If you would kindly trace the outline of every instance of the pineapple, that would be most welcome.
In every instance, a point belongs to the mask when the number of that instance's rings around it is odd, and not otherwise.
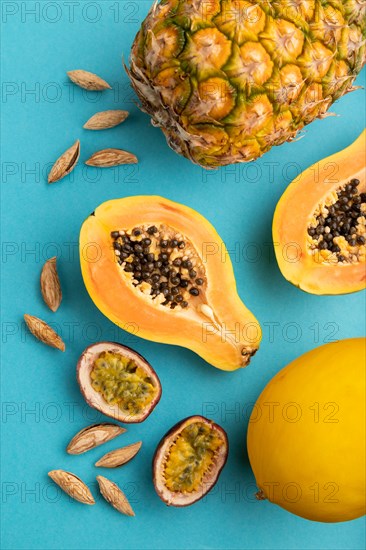
[[[170,146],[177,152],[206,168],[255,160],[274,145],[293,140],[299,130],[316,118],[323,118],[334,101],[353,89],[353,81],[365,63],[366,0],[162,0],[153,5],[138,34],[132,48],[129,75],[142,104],[142,109],[151,116],[153,125],[161,127]]]

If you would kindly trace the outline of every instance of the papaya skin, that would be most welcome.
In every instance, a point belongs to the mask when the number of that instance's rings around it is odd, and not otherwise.
[[[319,262],[316,257],[309,253],[307,243],[309,220],[316,208],[329,194],[348,182],[353,178],[360,179],[359,192],[364,192],[366,188],[365,174],[366,170],[366,129],[350,146],[334,154],[321,160],[303,172],[295,181],[291,183],[282,196],[276,208],[273,221],[273,239],[278,265],[284,277],[294,285],[307,292],[320,295],[326,294],[331,295],[345,294],[359,291],[365,288],[366,278],[366,265],[362,262],[355,264],[328,264]]]
[[[260,325],[238,296],[232,264],[223,242],[210,223],[193,209],[157,196],[136,196],[108,201],[99,206],[85,221],[80,232],[80,257],[82,273],[85,285],[94,303],[112,322],[125,329],[135,327],[134,334],[148,340],[181,346],[190,349],[217,368],[230,371],[247,365],[252,355],[257,351],[261,337]],[[111,232],[120,229],[129,229],[146,224],[154,225],[158,223],[170,226],[188,238],[203,261],[204,250],[207,246],[204,265],[207,279],[206,299],[214,313],[214,321],[191,307],[183,310],[177,308],[173,310],[153,303],[150,297],[136,292],[133,286],[124,281],[112,248]]]
[[[365,493],[365,372],[366,338],[353,338],[325,344],[300,356],[279,372],[267,385],[257,400],[249,424],[247,439],[249,459],[260,491],[256,497],[260,500],[266,499],[294,514],[310,520],[329,523],[353,520],[364,515],[366,510]]]

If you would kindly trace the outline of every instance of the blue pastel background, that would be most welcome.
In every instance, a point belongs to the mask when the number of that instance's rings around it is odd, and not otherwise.
[[[236,166],[207,173],[169,150],[161,132],[151,126],[148,117],[138,111],[122,65],[122,54],[126,60],[132,40],[149,7],[150,1],[103,1],[91,2],[2,2],[2,86],[2,312],[2,544],[4,549],[294,549],[359,550],[365,543],[365,525],[363,519],[343,524],[325,525],[302,520],[266,502],[256,502],[254,481],[246,454],[245,435],[250,410],[263,387],[278,370],[300,354],[324,342],[364,334],[364,293],[334,297],[306,295],[283,279],[276,264],[271,243],[271,224],[274,208],[284,189],[300,170],[351,143],[364,128],[364,90],[349,94],[331,108],[339,116],[316,122],[306,129],[304,139],[273,149],[253,165]],[[263,325],[263,345],[248,369],[229,374],[216,370],[188,350],[147,342],[114,327],[94,306],[83,285],[79,267],[77,243],[81,222],[104,200],[136,194],[160,194],[197,209],[213,223],[232,252],[239,293]],[[132,346],[150,361],[160,376],[164,392],[159,406],[142,425],[131,426],[121,438],[77,458],[66,454],[65,445],[81,427],[105,419],[84,404],[75,379],[75,366],[80,353],[91,342],[110,338]],[[231,449],[228,463],[214,492],[191,508],[177,509],[166,507],[155,494],[151,478],[151,457],[157,443],[166,430],[179,419],[195,413],[208,415],[228,431]],[[108,475],[127,492],[137,515],[131,519],[120,515],[99,498],[95,507],[82,506],[60,493],[46,475],[53,468],[69,469],[91,484],[96,498],[95,475],[103,472],[92,465],[105,451],[142,439],[144,447],[134,461]],[[55,315],[43,304],[39,290],[39,274],[44,260],[57,254],[63,293],[63,303]],[[139,166],[101,171],[85,167],[83,163],[96,149],[119,146],[136,153],[140,160]],[[21,318],[26,311],[55,324],[67,343],[64,355],[39,343],[26,332]],[[79,137],[81,141],[81,160],[73,175],[49,187],[45,179],[51,163]],[[112,108],[127,108],[131,117],[120,127],[105,132],[89,132],[81,127],[94,112]],[[87,93],[69,83],[65,71],[79,68],[96,72],[112,84],[113,90],[99,94]],[[358,77],[357,84],[365,85],[365,72]]]

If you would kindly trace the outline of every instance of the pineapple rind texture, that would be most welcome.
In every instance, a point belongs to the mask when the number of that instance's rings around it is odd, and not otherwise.
[[[294,139],[300,130],[315,119],[325,117],[333,102],[354,89],[353,82],[365,63],[366,0],[162,0],[154,3],[134,41],[131,53],[129,74],[133,86],[141,102],[141,108],[151,116],[153,125],[161,127],[171,148],[195,163],[207,168],[255,160],[272,147]]]

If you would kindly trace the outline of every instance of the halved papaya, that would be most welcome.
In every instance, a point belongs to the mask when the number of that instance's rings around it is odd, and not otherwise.
[[[273,223],[273,237],[277,260],[281,271],[285,278],[306,292],[317,294],[343,294],[358,291],[365,288],[366,274],[366,179],[366,129],[355,142],[343,150],[318,162],[306,170],[291,183],[281,198],[275,211]]]
[[[82,227],[80,237],[80,256],[82,273],[87,290],[97,307],[112,321],[122,328],[135,327],[134,333],[138,336],[158,342],[182,346],[192,350],[216,367],[225,370],[233,370],[247,365],[252,355],[257,351],[261,337],[260,325],[238,296],[232,265],[224,243],[210,223],[202,216],[192,209],[158,196],[137,196],[108,201],[99,206],[92,215],[87,218]]]

